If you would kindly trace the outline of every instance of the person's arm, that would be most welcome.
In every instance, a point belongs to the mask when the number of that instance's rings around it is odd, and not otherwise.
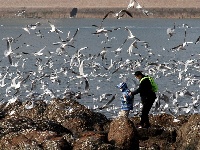
[[[140,86],[139,88],[131,92],[132,97],[133,96],[139,93],[140,93]]]
[[[133,96],[139,93],[141,93],[141,91],[145,90],[146,83],[148,80],[149,79],[144,79],[140,84],[138,89],[135,90],[131,92],[132,97]]]

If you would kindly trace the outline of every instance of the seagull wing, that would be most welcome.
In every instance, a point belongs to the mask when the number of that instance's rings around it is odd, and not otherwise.
[[[26,27],[21,29],[25,30],[27,33],[31,34],[30,33],[30,32],[28,28]]]
[[[79,30],[79,29],[78,27],[75,33],[72,38],[71,38],[69,42],[71,42],[77,34]]]
[[[107,107],[115,98],[117,94],[114,94],[116,95],[112,95],[114,96],[105,104],[101,107],[99,109],[101,110]]]
[[[80,75],[84,75],[83,70],[83,64],[84,60],[82,60],[79,66],[79,71]]]
[[[128,16],[133,17],[131,13],[128,11],[123,9],[123,10],[120,11],[123,12],[127,14]]]
[[[183,47],[183,44],[179,44],[181,45],[176,46],[170,49],[173,49],[171,50],[177,49],[181,49],[179,48]]]
[[[49,24],[52,29],[55,29],[55,25],[53,25],[49,20],[48,22]]]
[[[140,4],[135,0],[134,0],[137,4],[136,8],[139,9],[141,9],[142,8]]]
[[[83,78],[85,79],[85,91],[89,91],[90,87],[89,89],[89,83],[87,78]]]
[[[8,58],[11,65],[12,65],[12,60],[11,55],[8,55]]]
[[[129,35],[128,37],[133,38],[134,37],[130,29],[129,29],[125,27],[126,30],[128,31]]]
[[[200,40],[200,35],[195,42],[196,45]]]
[[[113,14],[115,12],[111,11],[110,11],[104,16],[103,20],[105,20],[111,12]]]
[[[132,7],[133,8],[134,7],[134,3],[136,3],[132,0],[130,0],[130,1],[127,7],[127,10],[131,8]]]

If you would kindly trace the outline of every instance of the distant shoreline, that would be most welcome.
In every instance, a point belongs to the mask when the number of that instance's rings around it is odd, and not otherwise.
[[[15,18],[19,17],[26,18],[45,18],[43,19],[50,18],[69,18],[70,16],[70,12],[71,12],[73,8],[59,7],[36,7],[38,8],[32,7],[22,7],[18,8],[0,8],[0,18]],[[147,8],[146,10],[153,13],[153,15],[151,15],[147,16],[140,11],[133,9],[130,10],[133,16],[133,18],[200,18],[200,8]],[[105,7],[107,8],[77,8],[77,13],[76,18],[102,18],[105,14],[111,10],[115,12],[117,12],[124,8],[117,7],[113,8]],[[22,11],[20,10],[25,10],[25,12],[22,16],[17,16],[18,11]],[[112,15],[108,16],[112,18]]]

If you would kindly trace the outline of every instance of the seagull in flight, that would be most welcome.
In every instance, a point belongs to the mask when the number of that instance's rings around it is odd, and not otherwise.
[[[42,24],[39,22],[34,23],[36,24],[31,24],[26,26],[28,27],[32,30],[34,30],[39,26]]]
[[[55,25],[53,25],[48,19],[49,26],[50,24],[51,30],[47,33],[54,32],[58,34],[61,33],[63,33],[63,32],[55,27]]]
[[[115,100],[117,94],[114,94],[110,100],[105,104],[103,105],[104,106],[97,108],[101,110],[108,107],[109,104],[114,100]]]
[[[89,83],[88,79],[85,77],[84,76],[85,82],[85,91],[87,94],[90,89],[89,84]]]
[[[195,44],[199,43],[200,39],[200,35],[195,42]]]
[[[137,44],[138,41],[136,40],[134,40],[129,47],[128,52],[130,56],[131,56],[131,55],[133,48],[134,48],[138,49]]]
[[[185,33],[184,42],[181,44],[172,48],[173,51],[174,49],[179,51],[180,50],[186,50],[185,46],[188,46],[188,44],[192,44],[194,42],[186,42],[185,38],[186,40],[186,30],[185,28]]]
[[[130,1],[127,7],[127,10],[131,8],[134,8],[135,1],[134,0],[130,0]]]
[[[103,20],[105,20],[108,16],[110,14],[114,14],[114,17],[117,17],[115,18],[120,19],[126,14],[132,18],[133,18],[132,14],[128,11],[124,9],[120,10],[119,12],[115,13],[114,11],[110,11],[104,16]]]
[[[52,43],[54,44],[52,45],[56,45],[69,43],[73,41],[79,30],[79,28],[77,28],[77,29],[71,39],[70,36],[70,32],[69,30],[68,35],[66,39],[62,39],[59,35],[59,38],[61,42]]]
[[[135,8],[140,9],[142,9],[142,6],[135,0],[134,0],[136,3],[137,4]]]
[[[43,55],[42,51],[46,48],[46,46],[37,52],[33,53],[35,56],[39,56]]]
[[[141,11],[143,11],[141,12],[147,16],[152,15],[153,15],[153,13],[148,11],[149,10],[144,9],[136,0],[133,1],[137,4],[135,8]]]
[[[91,25],[97,27],[99,27],[95,30],[97,31],[91,34],[107,34],[108,32],[112,32],[112,30],[106,30],[105,28],[96,26],[97,25]]]
[[[131,30],[126,27],[125,26],[125,30],[127,30],[129,34],[127,40],[130,39],[135,39],[139,41],[141,40],[139,39],[135,36],[132,34]]]
[[[25,14],[25,10],[20,10],[22,11],[18,11],[17,15],[16,13],[15,15],[17,16],[21,16]]]
[[[13,52],[12,51],[11,44],[13,40],[11,39],[13,38],[6,37],[8,38],[3,38],[3,40],[6,39],[7,45],[7,50],[4,51],[4,56],[7,57],[8,57],[8,59],[11,65],[12,65],[12,60],[11,55]]]
[[[36,36],[41,37],[39,38],[44,38],[44,36],[39,29],[36,33],[35,31]]]
[[[26,25],[28,26],[21,28],[29,34],[30,34],[30,29],[28,25]]]
[[[169,35],[168,41],[175,33],[175,22],[173,28],[167,28],[167,35]]]
[[[192,28],[187,24],[181,24],[183,25],[178,25],[179,28]]]
[[[107,59],[106,56],[107,51],[106,48],[112,48],[110,47],[103,47],[102,51],[99,53],[97,57],[100,56],[101,56],[101,58],[102,60]]]

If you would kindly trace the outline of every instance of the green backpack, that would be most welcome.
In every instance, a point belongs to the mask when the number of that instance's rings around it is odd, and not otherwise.
[[[142,80],[146,79],[147,78],[148,78],[152,86],[152,90],[153,92],[157,92],[158,91],[158,87],[153,78],[149,76],[145,76],[147,77],[143,77],[140,81],[141,84]]]

